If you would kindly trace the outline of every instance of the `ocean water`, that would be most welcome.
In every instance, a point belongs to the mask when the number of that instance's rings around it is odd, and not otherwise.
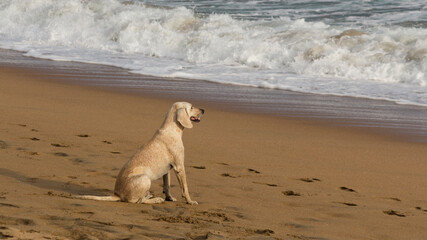
[[[326,1],[304,0],[285,1],[235,0],[230,1],[220,0],[181,1],[163,0],[153,1],[81,0],[0,0],[0,48],[23,51],[25,55],[59,61],[73,61],[104,64],[125,68],[132,72],[165,77],[177,77],[262,88],[270,88],[310,93],[386,100],[402,104],[427,106],[427,5],[425,0],[368,0]]]

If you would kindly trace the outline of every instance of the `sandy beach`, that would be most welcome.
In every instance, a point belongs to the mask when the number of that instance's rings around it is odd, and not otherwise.
[[[184,133],[186,156],[186,168],[190,194],[200,205],[188,206],[180,196],[176,178],[172,176],[172,193],[179,201],[155,205],[143,205],[115,202],[101,202],[66,198],[72,194],[108,195],[112,193],[115,178],[123,164],[153,135],[173,101],[112,91],[102,88],[70,85],[46,79],[28,69],[2,67],[0,73],[0,238],[7,239],[388,239],[425,239],[427,216],[427,148],[425,143],[416,143],[355,127],[327,125],[305,119],[301,120],[226,111],[213,103],[203,106],[207,101],[191,101],[194,105],[204,107],[207,111],[200,124]],[[152,184],[152,194],[162,196],[161,179]]]

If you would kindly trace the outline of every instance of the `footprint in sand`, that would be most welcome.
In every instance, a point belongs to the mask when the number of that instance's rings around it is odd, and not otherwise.
[[[205,221],[216,223],[229,222],[234,222],[234,220],[226,215],[225,213],[216,212],[202,211],[204,212],[199,212],[194,215],[199,216],[209,219],[205,219]]]
[[[56,147],[65,148],[65,147],[69,147],[69,145],[55,143],[51,143],[52,146]]]
[[[427,212],[427,209],[424,209],[420,207],[415,207],[415,209],[422,211]]]
[[[210,211],[206,211],[191,213],[191,216],[184,216],[188,214],[180,211],[176,212],[175,209],[160,209],[163,213],[153,220],[166,222],[171,223],[181,223],[194,224],[196,225],[208,223],[218,224],[222,224],[225,222],[233,222],[235,221],[224,213]],[[142,213],[146,213],[148,212],[143,210]]]
[[[62,152],[57,152],[53,154],[56,156],[65,157],[70,156],[66,153]]]
[[[34,221],[29,219],[18,218],[6,216],[0,215],[0,221],[2,224],[11,225],[35,225]]]
[[[192,168],[199,169],[206,169],[206,167],[204,166],[191,166]]]
[[[40,154],[39,152],[31,151],[27,151],[29,150],[23,147],[17,147],[16,150],[21,151],[23,151],[21,152],[27,155],[33,156],[37,155],[41,155]]]
[[[288,228],[296,229],[300,229],[300,230],[304,229],[308,229],[312,227],[310,226],[301,224],[292,222],[288,222],[290,223],[285,223],[284,226]]]
[[[36,137],[32,137],[31,139],[30,137],[30,140],[35,141],[40,141],[40,139]]]
[[[260,229],[252,230],[248,229],[245,231],[249,232],[253,232],[252,231],[256,234],[264,235],[269,236],[275,233],[273,230],[269,229]]]
[[[291,190],[287,190],[289,191],[282,191],[282,195],[283,194],[286,196],[301,196],[301,194],[293,191]]]
[[[239,176],[234,176],[228,173],[224,173],[220,175],[224,177],[236,178]]]
[[[196,224],[200,224],[200,222],[197,218],[185,216],[177,215],[179,216],[162,216],[155,219],[153,220],[160,221],[171,223],[181,223]]]
[[[101,142],[108,144],[112,144],[112,142],[105,140]]]
[[[251,168],[249,168],[248,171],[251,172],[258,174],[262,173],[261,172]]]
[[[115,154],[121,154],[121,153],[117,151],[113,151],[110,153]]]
[[[87,163],[89,162],[81,158],[71,158],[73,159],[68,159],[75,164],[78,164]]]
[[[78,212],[78,214],[86,215],[91,216],[95,215],[95,213],[90,211],[81,211],[83,212]]]
[[[32,229],[27,230],[23,230],[15,228],[10,228],[3,226],[1,227],[0,228],[0,239],[57,239],[57,236],[55,236],[48,234],[44,233],[40,233],[40,231]]]
[[[346,202],[335,202],[341,204],[348,206],[354,207],[355,206],[359,206],[357,204]]]
[[[320,182],[321,180],[317,178],[300,178],[299,180],[301,181],[310,183],[315,182]]]
[[[49,196],[59,197],[70,198],[71,196],[71,194],[70,193],[66,194],[67,193],[58,193],[51,191],[49,191],[45,194]]]
[[[0,203],[0,207],[8,207],[17,208],[21,208],[19,206],[11,204],[5,203]]]
[[[341,189],[340,190],[351,192],[353,192],[357,193],[354,189],[348,188],[343,186],[339,188]]]
[[[79,136],[77,137],[86,138],[90,136],[87,134],[80,134],[76,136]]]
[[[3,239],[14,238],[14,236],[6,234],[2,232],[0,232],[0,239]],[[9,229],[5,227],[1,227],[0,229],[4,230],[8,230]]]
[[[277,186],[279,185],[270,183],[256,182],[252,182],[252,183],[264,185],[272,187],[279,187]]]
[[[388,211],[383,211],[384,214],[395,216],[402,217],[406,217],[406,215],[402,213],[392,210],[386,210]]]

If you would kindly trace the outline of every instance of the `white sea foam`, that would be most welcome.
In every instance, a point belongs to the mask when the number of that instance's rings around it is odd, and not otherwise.
[[[19,0],[3,0],[0,4],[0,47],[24,51],[30,56],[65,61],[69,60],[112,65],[127,68],[134,72],[159,76],[203,79],[222,83],[326,94],[384,99],[401,103],[427,106],[427,29],[393,26],[363,26],[333,25],[320,22],[308,22],[303,19],[292,19],[285,17],[270,19],[247,20],[237,19],[227,14],[217,14],[199,15],[184,7],[172,8],[154,7],[142,4],[124,4],[116,0]]]

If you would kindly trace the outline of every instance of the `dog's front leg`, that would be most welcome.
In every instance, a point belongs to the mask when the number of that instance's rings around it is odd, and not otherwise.
[[[175,198],[171,196],[170,191],[170,177],[169,172],[164,175],[163,176],[163,192],[165,195],[165,200],[168,201],[176,201],[176,199]]]
[[[192,201],[190,197],[187,185],[186,176],[184,167],[178,166],[177,165],[174,169],[177,176],[177,178],[181,187],[183,197],[185,198],[188,204],[194,205],[199,204],[195,201]]]

